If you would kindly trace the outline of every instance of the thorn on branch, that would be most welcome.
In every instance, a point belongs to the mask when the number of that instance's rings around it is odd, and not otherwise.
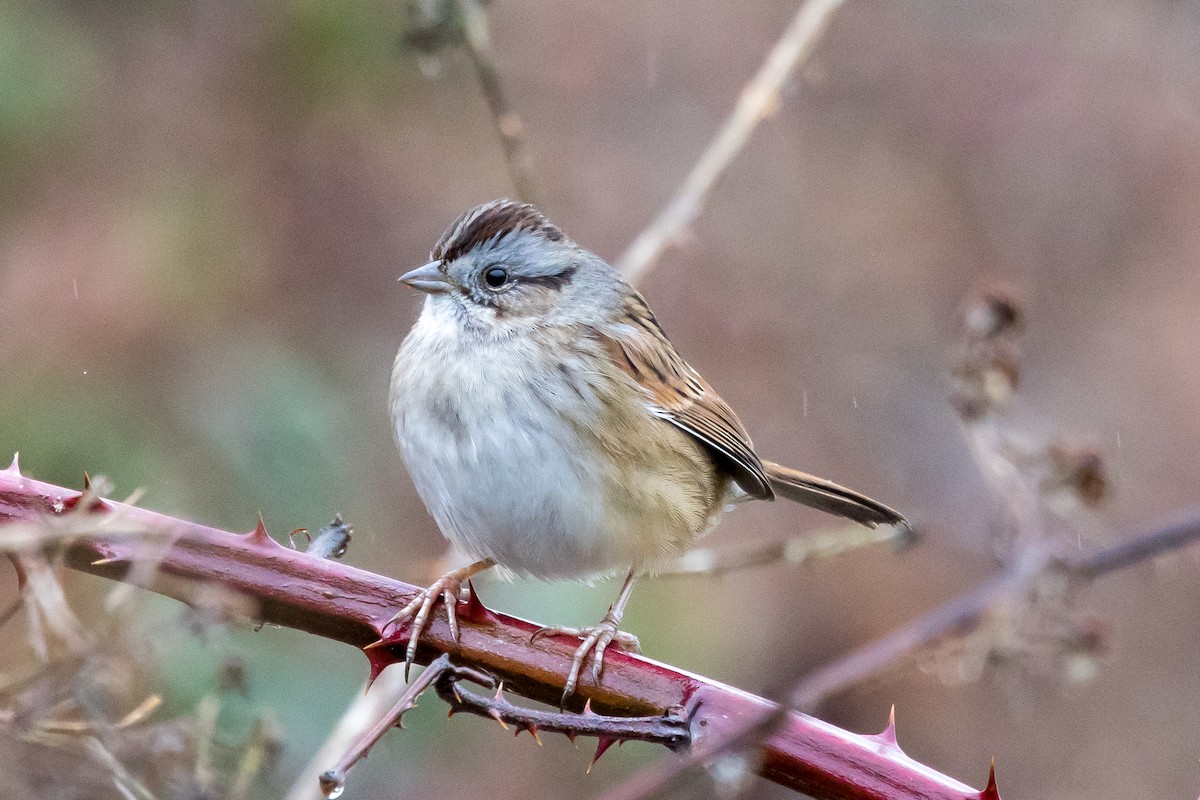
[[[878,734],[873,735],[866,737],[879,743],[885,747],[899,752],[903,752],[898,744],[896,732],[895,711],[895,705],[893,704],[890,709],[888,722],[884,730]]]
[[[1002,800],[998,791],[995,770],[995,760],[993,757],[989,770],[989,777],[987,785],[979,794],[979,800]]]
[[[246,534],[250,542],[265,547],[280,547],[284,546],[274,540],[267,531],[261,512],[258,514],[258,521],[256,527],[250,533]]]

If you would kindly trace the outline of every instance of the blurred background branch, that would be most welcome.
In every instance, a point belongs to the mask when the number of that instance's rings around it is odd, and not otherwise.
[[[505,93],[493,51],[487,13],[484,0],[410,0],[411,18],[406,38],[412,45],[428,56],[434,56],[448,44],[461,43],[469,56],[494,123],[506,166],[517,198],[526,202],[537,204],[538,200],[531,162],[525,141],[524,124]]]
[[[664,251],[685,237],[688,228],[700,213],[712,189],[747,143],[758,124],[777,110],[785,83],[814,49],[831,17],[843,0],[806,0],[800,7],[756,74],[742,91],[734,109],[662,211],[631,243],[616,265],[626,279],[635,283],[657,264]]]

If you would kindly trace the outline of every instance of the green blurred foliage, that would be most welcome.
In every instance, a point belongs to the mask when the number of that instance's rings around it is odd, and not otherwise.
[[[19,179],[21,170],[34,166],[28,162],[35,154],[47,152],[47,145],[58,143],[79,131],[79,117],[98,66],[95,48],[86,33],[67,16],[57,13],[55,8],[16,2],[5,2],[0,5],[0,160],[1,176],[7,183]]]
[[[397,58],[405,49],[400,27],[404,19],[403,3],[374,0],[350,4],[331,2],[324,0],[289,0],[279,4],[278,63],[295,100],[302,103],[301,108],[346,95],[363,96],[382,102],[392,82],[380,78],[399,73]]]

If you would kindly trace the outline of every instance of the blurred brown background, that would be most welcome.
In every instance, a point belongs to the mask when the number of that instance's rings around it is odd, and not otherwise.
[[[1200,270],[1200,11],[1194,2],[951,3],[850,0],[713,197],[686,247],[671,252],[641,286],[676,344],[737,409],[764,454],[872,493],[928,527],[923,545],[899,557],[882,548],[805,568],[767,567],[732,578],[645,582],[625,618],[649,655],[756,692],[780,685],[928,609],[993,572],[989,535],[998,507],[973,465],[946,391],[961,299],[984,279],[1006,278],[1029,300],[1019,423],[1034,435],[1086,434],[1109,456],[1118,492],[1090,524],[1097,541],[1115,541],[1195,501],[1200,447]],[[260,509],[274,534],[344,514],[356,528],[350,563],[421,581],[443,543],[412,489],[391,443],[384,402],[391,360],[419,305],[394,279],[422,260],[444,226],[470,204],[512,193],[487,109],[462,51],[422,59],[401,44],[402,2],[14,2],[0,3],[0,409],[0,447],[35,477],[77,486],[82,470],[109,475],[121,495],[146,486],[144,506],[244,531]],[[497,59],[511,102],[522,115],[544,210],[581,243],[614,260],[674,190],[796,9],[794,2],[617,0],[571,3],[496,0],[488,7]],[[895,702],[901,743],[912,756],[978,787],[995,755],[1004,798],[1195,797],[1200,780],[1196,564],[1179,557],[1104,580],[1084,598],[1112,623],[1112,649],[1090,682],[1009,666],[963,686],[912,670],[830,700],[821,716],[855,731],[878,731]],[[405,733],[392,733],[350,780],[361,797],[588,797],[662,753],[645,745],[614,750],[586,777],[589,748],[575,752],[558,737],[541,749],[427,701]],[[246,658],[251,708],[271,708],[287,735],[283,760],[263,791],[281,795],[359,687],[367,664],[354,651],[280,629],[191,638],[177,606],[148,597],[145,621],[173,714],[210,689],[222,655]],[[609,604],[617,586],[486,585],[484,602],[549,623],[588,624]],[[712,540],[718,547],[780,539],[825,521],[802,508],[763,504],[728,515]],[[0,667],[26,657],[12,622]],[[74,576],[80,599],[105,588]],[[787,796],[759,782],[750,797]]]

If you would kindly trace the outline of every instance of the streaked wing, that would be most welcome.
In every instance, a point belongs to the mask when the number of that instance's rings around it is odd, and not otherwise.
[[[708,448],[719,465],[726,469],[736,483],[752,498],[772,499],[774,495],[762,463],[754,451],[749,435],[735,414],[698,372],[685,362],[667,338],[645,301],[636,291],[630,290],[625,299],[624,325],[606,331],[605,336],[616,364],[636,381],[646,393],[648,407],[653,413],[694,437]]]

